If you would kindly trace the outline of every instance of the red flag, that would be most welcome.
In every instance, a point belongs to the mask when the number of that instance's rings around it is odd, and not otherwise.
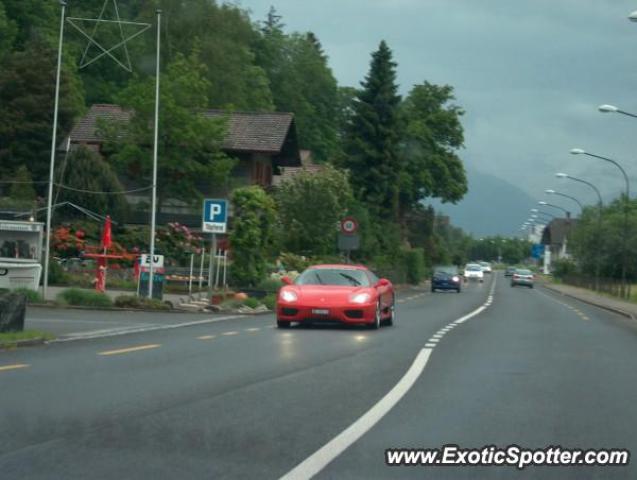
[[[110,216],[107,216],[106,219],[102,236],[102,246],[105,250],[111,247],[112,243],[112,231],[111,220]]]

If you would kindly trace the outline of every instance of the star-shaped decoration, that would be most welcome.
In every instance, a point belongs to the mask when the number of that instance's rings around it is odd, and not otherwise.
[[[108,56],[128,72],[132,72],[132,67],[128,50],[127,43],[134,38],[140,35],[149,28],[152,24],[126,21],[122,21],[119,15],[119,11],[116,0],[105,0],[98,19],[93,19],[69,17],[66,20],[89,41],[88,42],[81,58],[79,68],[82,69],[93,63],[104,56]],[[119,34],[121,41],[108,49],[96,40],[96,35],[100,27],[105,24],[113,24],[117,25]],[[105,12],[110,1],[112,1],[115,14],[115,19],[103,19]],[[124,33],[123,25],[136,27],[133,32],[126,36]],[[118,58],[113,52],[121,47],[125,55],[123,59]],[[101,52],[89,59],[89,52],[93,46]],[[93,25],[90,35],[83,26],[86,23]]]

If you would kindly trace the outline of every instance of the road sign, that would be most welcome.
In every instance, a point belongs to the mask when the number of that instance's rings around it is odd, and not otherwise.
[[[204,232],[215,233],[226,233],[228,212],[228,201],[225,199],[204,199],[202,229]]]
[[[544,245],[542,244],[533,244],[532,246],[532,250],[531,254],[532,258],[536,259],[540,259],[542,256],[544,252]]]
[[[344,234],[342,233],[338,235],[338,246],[339,250],[344,251],[358,250],[360,247],[360,236],[357,234]]]
[[[153,269],[160,269],[164,267],[164,255],[154,255],[153,260]],[[150,268],[150,254],[141,254],[140,266],[143,268]]]
[[[342,233],[348,235],[352,235],[356,233],[358,229],[358,222],[352,217],[347,217],[342,219],[340,224],[340,228]]]

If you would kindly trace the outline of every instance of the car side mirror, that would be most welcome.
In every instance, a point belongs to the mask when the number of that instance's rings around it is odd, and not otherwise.
[[[291,279],[287,276],[283,276],[281,279],[282,283],[285,285],[291,285],[293,283]]]
[[[391,283],[388,279],[384,278],[382,278],[376,283],[376,287],[383,287],[391,285]]]

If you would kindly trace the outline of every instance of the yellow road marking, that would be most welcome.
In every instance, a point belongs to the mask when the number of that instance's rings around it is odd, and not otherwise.
[[[210,340],[216,338],[216,335],[203,335],[205,336],[201,336],[197,337],[197,339],[202,340]]]
[[[98,355],[106,356],[110,355],[114,355],[127,353],[144,350],[152,349],[157,348],[161,346],[160,344],[148,344],[139,346],[107,351],[99,352]]]
[[[0,371],[5,371],[17,369],[27,368],[31,365],[27,364],[14,364],[12,365],[8,365],[0,366]]]
[[[222,335],[227,336],[236,335],[240,333],[237,331],[230,331],[228,332],[223,332]]]

